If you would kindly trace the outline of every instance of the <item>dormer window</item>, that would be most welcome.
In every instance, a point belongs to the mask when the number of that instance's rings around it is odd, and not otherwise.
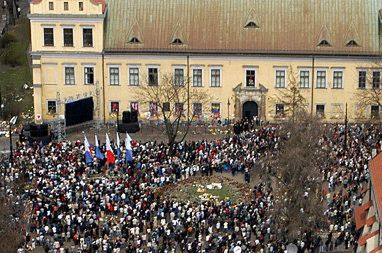
[[[330,47],[331,46],[329,42],[327,40],[323,40],[317,45],[320,47]]]
[[[358,47],[359,45],[355,40],[352,40],[348,41],[349,42],[345,45],[348,47]]]
[[[129,41],[129,43],[134,44],[141,43],[141,41],[136,37],[132,37]]]
[[[176,39],[172,39],[174,40],[170,43],[172,44],[179,45],[183,44],[182,40],[178,38],[174,38]]]
[[[245,28],[259,28],[259,26],[253,21],[249,21],[245,26]]]

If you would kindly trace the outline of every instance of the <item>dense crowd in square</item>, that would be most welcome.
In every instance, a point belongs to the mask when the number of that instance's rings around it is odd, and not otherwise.
[[[182,142],[171,147],[164,143],[131,141],[134,160],[126,163],[125,152],[116,157],[115,164],[105,164],[105,160],[94,158],[92,164],[86,164],[84,155],[85,149],[84,143],[67,141],[46,145],[18,143],[14,155],[14,164],[10,167],[7,160],[3,159],[2,166],[3,187],[12,197],[11,183],[23,176],[29,186],[22,194],[15,196],[21,201],[31,204],[32,211],[27,209],[29,220],[19,252],[29,252],[40,246],[47,252],[275,252],[285,252],[289,243],[297,244],[300,252],[312,252],[316,250],[330,250],[340,245],[347,249],[356,249],[359,235],[355,228],[353,217],[354,207],[360,205],[369,178],[368,163],[373,148],[379,151],[381,138],[376,125],[352,125],[348,127],[347,148],[344,147],[345,129],[344,125],[325,125],[325,133],[318,142],[325,148],[330,149],[330,165],[321,170],[323,186],[322,202],[326,207],[325,215],[330,223],[325,231],[302,231],[299,241],[290,242],[280,237],[270,214],[274,204],[273,185],[261,182],[252,183],[252,200],[245,203],[234,203],[229,200],[190,202],[163,198],[155,193],[157,189],[196,175],[207,177],[215,173],[231,173],[237,177],[244,177],[249,184],[255,171],[262,169],[261,162],[265,155],[278,155],[280,142],[286,137],[279,134],[281,126],[263,125],[242,121],[235,125],[236,135],[211,141]],[[105,145],[101,145],[101,150],[105,151]]]

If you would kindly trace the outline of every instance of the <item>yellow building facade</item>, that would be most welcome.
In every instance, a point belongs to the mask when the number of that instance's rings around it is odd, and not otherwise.
[[[111,0],[107,2],[100,0],[33,0],[30,5],[31,41],[31,54],[33,67],[34,101],[36,120],[50,121],[59,115],[66,115],[67,104],[85,98],[92,98],[94,119],[106,122],[114,121],[113,110],[138,110],[142,120],[150,118],[150,105],[139,102],[134,95],[138,86],[153,82],[160,85],[162,75],[173,75],[175,79],[189,80],[186,84],[211,94],[212,100],[202,108],[204,119],[237,119],[256,116],[263,120],[272,122],[282,120],[288,116],[287,107],[282,97],[294,78],[305,101],[308,112],[321,115],[326,122],[344,122],[346,105],[349,121],[366,121],[380,112],[378,104],[360,104],[356,97],[358,91],[380,86],[380,20],[379,10],[382,6],[382,0],[348,0],[295,1],[289,0],[251,1],[241,0],[205,1],[167,0],[163,1]],[[195,101],[190,101],[192,109]]]

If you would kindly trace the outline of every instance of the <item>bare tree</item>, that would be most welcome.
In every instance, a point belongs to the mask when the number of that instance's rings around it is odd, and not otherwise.
[[[270,173],[269,177],[275,189],[274,193],[275,199],[273,213],[275,221],[274,225],[281,237],[291,241],[299,239],[304,232],[314,232],[323,227],[326,223],[321,195],[322,186],[320,169],[325,163],[326,152],[321,148],[319,140],[322,135],[321,131],[322,127],[319,121],[315,119],[310,119],[309,114],[300,112],[295,115],[295,119],[288,122],[283,126],[281,134],[285,141],[281,142],[280,149],[277,159],[273,159],[270,165]]]
[[[380,118],[380,114],[379,112],[382,105],[382,93],[381,84],[382,86],[380,74],[374,77],[373,71],[370,69],[366,72],[366,76],[364,80],[358,80],[363,83],[364,87],[360,87],[355,93],[355,101],[357,101],[357,105],[362,111],[364,114],[365,108],[373,106],[378,106],[378,110],[371,114],[371,118]],[[377,62],[371,69],[377,68],[382,68],[382,63]],[[369,83],[372,87],[367,87]],[[380,73],[378,70],[374,72]],[[360,114],[356,116],[361,116]],[[358,113],[360,112],[355,112]]]
[[[281,103],[285,106],[284,113],[289,114],[293,122],[295,120],[296,114],[300,111],[305,111],[306,103],[306,99],[302,95],[298,86],[297,75],[293,69],[291,65],[288,69],[287,77],[288,81],[286,87],[282,89],[278,89],[278,94],[276,95],[277,103]]]
[[[135,96],[137,100],[147,104],[155,105],[157,109],[157,116],[163,119],[169,144],[172,147],[175,143],[183,141],[187,135],[190,127],[192,123],[197,117],[202,116],[202,109],[212,98],[206,90],[189,86],[189,81],[184,76],[182,80],[177,80],[170,74],[163,74],[159,83],[153,85],[148,82],[140,86],[136,89]],[[181,126],[182,121],[185,121],[185,127]]]

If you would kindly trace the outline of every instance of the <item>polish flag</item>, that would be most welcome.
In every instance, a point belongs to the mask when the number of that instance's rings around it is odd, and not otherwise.
[[[106,135],[106,153],[107,163],[112,164],[116,163],[115,162],[115,156],[111,147],[110,139],[109,138],[107,132]]]

